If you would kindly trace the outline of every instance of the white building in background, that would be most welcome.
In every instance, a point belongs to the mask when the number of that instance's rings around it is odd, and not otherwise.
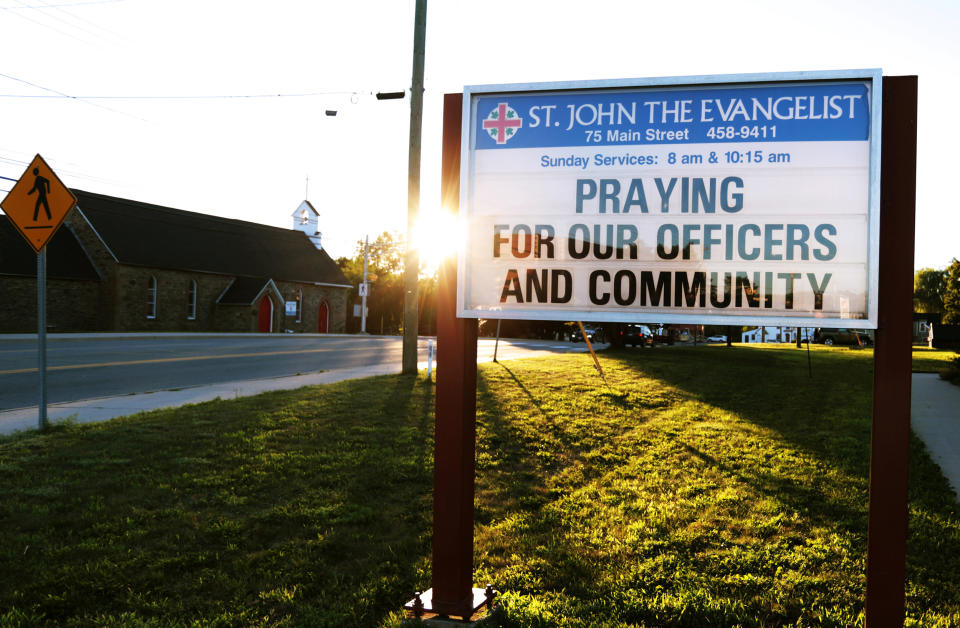
[[[797,339],[797,327],[770,326],[764,326],[742,333],[741,343],[795,343]],[[802,342],[813,341],[814,328],[800,328]]]

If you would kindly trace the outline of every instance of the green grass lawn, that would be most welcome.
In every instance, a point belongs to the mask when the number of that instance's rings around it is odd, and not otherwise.
[[[602,353],[608,387],[597,377],[587,354],[481,365],[479,378],[475,582],[492,582],[502,593],[503,611],[493,623],[505,626],[838,626],[862,624],[864,584],[872,364],[869,351],[814,346],[810,354],[790,347],[706,346]],[[239,625],[372,626],[400,624],[398,609],[414,590],[429,587],[432,462],[433,387],[421,378],[395,376],[203,404],[95,425],[70,425],[0,441],[0,625]],[[908,625],[960,626],[960,506],[917,440],[911,442]]]
[[[937,373],[946,370],[954,359],[958,357],[958,353],[951,350],[941,350],[919,346],[913,346],[913,372],[928,372]]]

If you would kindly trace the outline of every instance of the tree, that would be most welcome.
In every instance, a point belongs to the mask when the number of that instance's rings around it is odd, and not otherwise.
[[[952,262],[945,270],[945,285],[943,295],[943,323],[948,324],[960,324],[960,262],[955,257]]]
[[[401,332],[403,316],[403,303],[405,290],[403,273],[404,255],[404,245],[398,233],[382,232],[368,247],[367,273],[370,290],[367,299],[367,332],[378,334],[396,334]],[[434,334],[436,327],[436,275],[429,277],[420,277],[419,285],[420,300],[418,310],[419,334]],[[354,257],[342,257],[337,260],[338,265],[353,286],[358,286],[363,280],[364,242],[358,241]],[[352,305],[361,303],[355,287],[348,292],[348,313],[352,313]],[[348,329],[354,332],[360,329],[359,318],[348,316]]]
[[[923,268],[915,271],[914,282],[914,311],[920,313],[944,313],[944,295],[946,287],[947,270],[937,270],[930,268]]]

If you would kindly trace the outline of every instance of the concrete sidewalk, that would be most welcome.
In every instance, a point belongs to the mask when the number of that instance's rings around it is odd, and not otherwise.
[[[940,379],[937,373],[914,373],[912,380],[912,393],[911,428],[924,442],[934,462],[939,465],[960,501],[960,387]]]
[[[401,366],[397,364],[338,370],[284,377],[241,381],[185,388],[52,404],[48,405],[48,419],[51,424],[70,418],[79,423],[98,422],[151,410],[199,403],[216,399],[229,399],[259,394],[267,391],[284,390],[380,375],[401,373]],[[32,407],[0,412],[0,434],[10,434],[17,431],[38,428],[38,407]],[[423,370],[428,366],[424,363],[417,366]]]

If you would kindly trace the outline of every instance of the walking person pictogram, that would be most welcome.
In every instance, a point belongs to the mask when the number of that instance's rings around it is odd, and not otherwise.
[[[11,190],[0,202],[0,207],[12,223],[25,238],[36,253],[40,254],[64,220],[77,203],[76,197],[70,189],[66,187],[56,174],[38,154],[24,171]],[[41,206],[45,215],[41,216]]]
[[[35,181],[33,186],[27,195],[31,195],[36,191],[38,195],[32,220],[37,221],[41,203],[43,206],[48,220],[52,220],[52,217],[47,199],[47,195],[50,190],[50,183],[48,179],[40,175],[38,168],[34,168],[32,172],[35,176]]]

